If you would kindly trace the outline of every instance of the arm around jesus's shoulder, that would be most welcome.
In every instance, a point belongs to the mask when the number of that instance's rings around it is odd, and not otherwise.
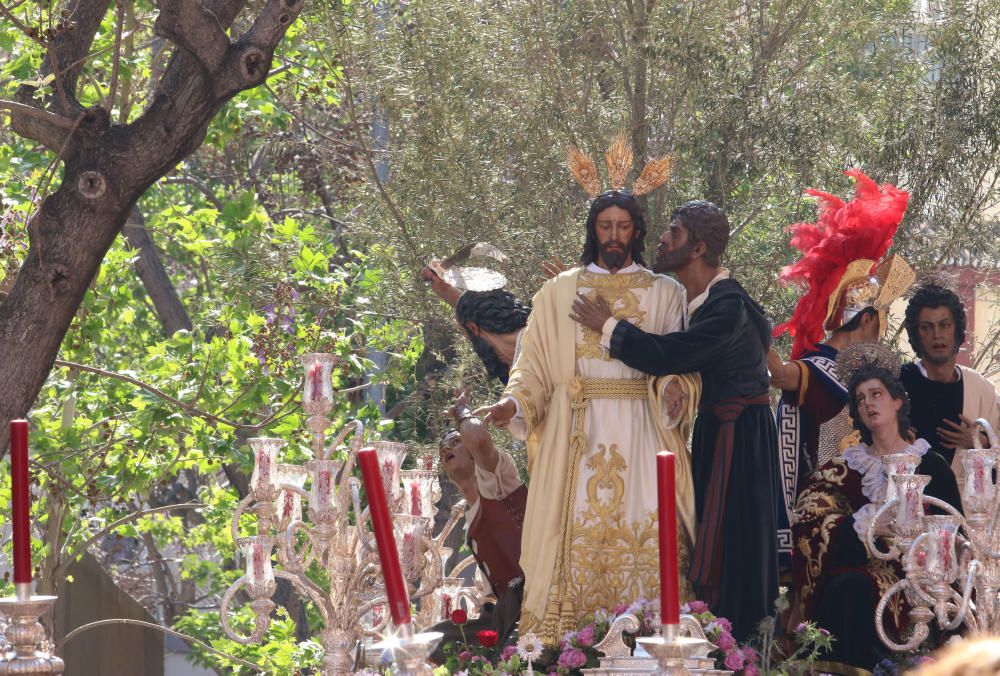
[[[746,309],[740,296],[729,295],[704,306],[695,314],[688,329],[660,335],[645,332],[626,321],[619,321],[611,337],[611,355],[631,367],[651,375],[665,375],[696,372],[711,366],[718,356],[724,352],[743,329],[747,321]]]

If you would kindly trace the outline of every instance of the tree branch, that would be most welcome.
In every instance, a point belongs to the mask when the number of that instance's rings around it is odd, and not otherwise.
[[[75,25],[75,30],[61,32],[49,44],[49,57],[43,60],[41,71],[43,75],[53,74],[56,78],[55,88],[59,95],[54,102],[56,111],[67,117],[76,117],[82,109],[76,97],[77,81],[80,70],[68,68],[87,55],[103,19],[108,10],[111,0],[70,0],[67,7],[70,13],[67,20]],[[33,93],[34,87],[22,86],[18,91],[17,99],[23,102]]]
[[[22,33],[37,44],[44,48],[46,44],[42,38],[17,18],[10,9],[0,1],[0,13],[12,23]]]
[[[189,175],[185,174],[180,176],[167,177],[162,181],[166,184],[184,184],[193,186],[201,192],[217,211],[222,212],[224,207],[223,203],[214,193],[208,185]]]
[[[282,411],[290,402],[283,402],[270,417],[260,423],[253,425],[238,423],[207,412],[177,399],[150,385],[133,377],[82,364],[56,359],[53,365],[77,370],[107,377],[129,383],[138,387],[177,407],[191,416],[233,428],[237,433],[253,433],[265,428],[283,415]],[[344,394],[364,389],[368,384],[336,390],[333,394]]]
[[[0,99],[0,108],[10,110],[12,116],[17,115],[27,115],[47,122],[52,125],[62,129],[71,130],[74,126],[74,120],[28,105],[8,100]]]
[[[205,504],[196,502],[167,505],[134,512],[111,523],[90,536],[86,541],[75,547],[71,555],[63,558],[63,562],[57,566],[57,571],[75,560],[77,556],[85,552],[94,544],[117,528],[128,524],[150,515],[170,511],[205,507]]]
[[[140,253],[135,263],[135,268],[146,292],[151,300],[165,332],[169,336],[181,330],[191,330],[193,325],[161,260],[155,245],[145,225],[144,217],[137,207],[133,207],[131,216],[123,228],[123,233],[131,246]]]
[[[250,29],[239,38],[238,42],[242,44],[251,44],[262,48],[273,47],[281,40],[288,27],[302,9],[304,0],[269,0],[262,9]]]
[[[117,8],[116,26],[115,31],[114,51],[112,59],[112,70],[107,99],[107,106],[109,113],[113,110],[117,93],[121,56],[122,37],[125,14],[124,5],[122,0],[115,0]]]
[[[30,105],[13,101],[0,99],[0,109],[10,110],[11,128],[19,135],[37,142],[54,151],[59,151],[66,139],[68,130],[74,129],[74,120]]]
[[[168,39],[195,58],[205,73],[210,75],[216,72],[222,64],[230,45],[230,41],[218,17],[207,7],[198,0],[161,0],[159,4],[159,14],[154,25],[154,33]]]
[[[374,161],[372,150],[364,139],[364,135],[354,101],[354,94],[349,73],[351,69],[345,65],[343,69],[343,81],[345,85],[347,95],[346,97],[357,139],[369,169],[371,177],[375,184],[380,195],[396,221],[402,235],[404,243],[411,253],[420,258],[420,252],[407,226],[405,218],[378,174]]]
[[[244,429],[254,431],[261,429],[272,422],[273,417],[257,425],[248,425],[234,422],[214,415],[177,399],[154,387],[137,379],[121,374],[82,364],[56,359],[54,365],[74,369],[127,382],[140,388],[177,407],[192,416],[236,429]]]
[[[365,152],[365,148],[361,146],[343,141],[332,136],[319,129],[295,112],[292,107],[285,103],[269,84],[265,83],[264,87],[274,98],[277,103],[296,120],[308,129],[312,131],[328,142],[356,151]]]

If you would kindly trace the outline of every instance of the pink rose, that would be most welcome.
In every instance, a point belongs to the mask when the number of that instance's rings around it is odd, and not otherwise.
[[[759,676],[760,672],[758,667],[753,664],[748,664],[745,668],[743,672],[743,676]]]
[[[726,654],[725,663],[726,668],[735,672],[744,668],[744,661],[743,656],[740,650],[736,649]]]
[[[463,662],[468,661],[473,657],[470,651],[466,650],[459,653],[459,660]]]
[[[725,652],[729,652],[736,646],[736,642],[732,634],[727,631],[722,631],[716,641],[716,645]]]
[[[759,655],[755,649],[750,647],[744,647],[742,650],[744,657],[748,664],[755,664],[759,662]]]
[[[691,603],[689,605],[691,614],[699,614],[708,611],[709,609],[708,605],[704,601],[697,600],[689,602]]]
[[[732,626],[731,622],[727,619],[723,617],[718,617],[720,618],[716,618],[715,622],[723,631],[732,633]]]
[[[594,624],[589,624],[577,634],[577,642],[583,647],[589,647],[593,645],[595,636],[594,635]]]
[[[587,661],[587,657],[582,651],[576,648],[569,648],[561,653],[557,661],[558,666],[573,669],[579,668],[585,665]]]
[[[501,659],[504,661],[508,660],[515,654],[519,651],[516,645],[509,645],[504,647],[501,654]]]

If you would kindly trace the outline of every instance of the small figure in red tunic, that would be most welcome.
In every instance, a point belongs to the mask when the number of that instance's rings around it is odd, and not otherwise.
[[[442,438],[439,451],[441,464],[449,478],[457,487],[469,506],[466,512],[467,542],[482,572],[490,583],[496,602],[492,609],[485,606],[474,627],[466,625],[466,635],[479,629],[491,629],[497,632],[500,646],[512,641],[519,620],[524,578],[519,562],[521,551],[521,540],[527,492],[511,455],[495,446],[484,424],[472,414],[464,393],[447,412],[457,422],[457,429],[449,430]],[[452,640],[461,640],[460,636],[451,637],[451,629],[445,624],[435,629],[447,633],[441,643],[442,647]]]

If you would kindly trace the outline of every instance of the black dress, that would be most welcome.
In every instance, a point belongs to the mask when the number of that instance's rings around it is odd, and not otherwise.
[[[869,556],[855,525],[855,515],[866,509],[871,516],[874,512],[872,478],[886,477],[877,455],[865,461],[864,445],[851,448],[819,468],[807,481],[799,497],[793,531],[796,545],[793,558],[793,570],[805,617],[831,632],[835,640],[831,651],[823,657],[832,662],[870,670],[889,652],[876,634],[874,612],[879,598],[904,575],[898,561],[885,561]],[[932,477],[923,494],[945,501],[961,512],[959,491],[954,475],[942,457],[927,449],[915,473]],[[896,599],[888,606],[883,622],[889,634],[898,640],[907,627],[907,607]],[[881,500],[885,498],[883,485],[876,497]]]
[[[702,396],[692,438],[692,461],[698,529],[690,574],[696,593],[709,604],[715,614],[731,620],[734,634],[740,641],[755,633],[758,622],[770,613],[777,595],[778,578],[776,522],[781,499],[777,466],[777,433],[767,396],[769,381],[764,358],[771,342],[771,325],[762,309],[735,280],[724,279],[712,284],[706,302],[691,315],[687,330],[661,335],[647,333],[624,321],[619,322],[611,338],[611,355],[633,368],[652,375],[701,373]]]

